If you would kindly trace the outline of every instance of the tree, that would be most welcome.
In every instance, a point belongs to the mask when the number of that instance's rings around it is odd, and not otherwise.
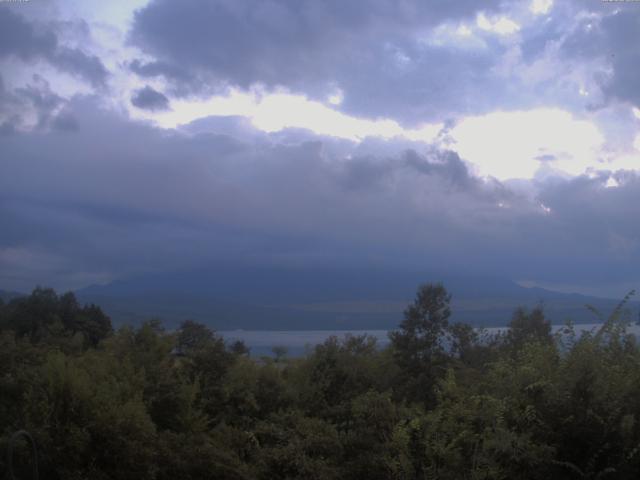
[[[272,353],[274,354],[275,360],[276,363],[280,363],[284,361],[285,360],[288,353],[288,348],[284,346],[281,346],[277,345],[272,348]]]
[[[92,304],[84,307],[77,313],[74,319],[74,331],[78,331],[83,334],[87,343],[93,347],[97,346],[100,341],[111,335],[113,331],[110,319],[98,306]]]
[[[186,320],[181,323],[178,333],[177,348],[182,354],[186,355],[203,349],[215,341],[215,334],[204,324],[191,320]]]
[[[19,337],[25,337],[35,343],[41,340],[45,334],[48,327],[60,319],[58,310],[59,302],[58,297],[53,289],[37,287],[33,291],[30,296],[17,298],[11,301],[6,307],[7,315],[6,325],[10,329]]]
[[[205,325],[192,320],[186,320],[181,325],[178,333],[176,350],[185,357],[184,365],[189,378],[193,382],[198,381],[200,388],[200,403],[206,413],[215,416],[224,400],[223,378],[236,358],[232,352],[228,351],[223,339]]]
[[[243,340],[237,340],[232,343],[229,347],[230,352],[238,356],[250,356],[250,350],[247,346]]]
[[[432,405],[435,399],[433,388],[436,381],[444,372],[444,364],[447,358],[445,341],[449,325],[448,320],[451,313],[449,305],[451,297],[442,284],[426,284],[419,287],[414,302],[404,311],[404,319],[400,325],[400,330],[391,332],[389,336],[391,341],[395,359],[403,373],[404,396],[411,400],[424,401],[427,406]]]
[[[0,328],[12,330],[16,336],[28,338],[35,344],[47,338],[56,337],[72,337],[78,333],[82,334],[85,348],[97,346],[100,341],[111,335],[112,331],[111,321],[97,305],[87,305],[80,307],[73,292],[69,292],[59,297],[52,289],[38,287],[28,296],[14,299],[2,309],[4,319],[0,319]]]
[[[509,330],[507,334],[507,340],[508,344],[515,348],[519,349],[526,343],[534,341],[548,344],[552,342],[551,328],[551,324],[545,317],[543,308],[540,304],[530,312],[521,307],[516,310],[509,325]]]

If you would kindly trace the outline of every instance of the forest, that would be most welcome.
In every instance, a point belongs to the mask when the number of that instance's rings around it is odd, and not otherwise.
[[[555,334],[541,307],[516,310],[505,332],[491,335],[464,324],[450,322],[450,295],[442,284],[421,284],[397,328],[390,333],[390,345],[382,349],[371,336],[332,337],[297,359],[279,349],[273,357],[254,358],[242,342],[229,343],[206,325],[186,319],[177,330],[167,331],[159,320],[151,319],[139,325],[115,328],[99,306],[80,305],[72,293],[58,295],[52,289],[36,288],[31,295],[0,303],[0,473],[8,478],[31,478],[34,459],[25,440],[11,441],[15,431],[26,430],[37,444],[37,465],[41,479],[309,479],[553,479],[637,478],[640,468],[640,351],[635,337],[627,332],[630,316],[625,306],[628,295],[611,314],[602,315],[599,329],[577,335],[570,321]],[[12,457],[4,456],[12,446]]]

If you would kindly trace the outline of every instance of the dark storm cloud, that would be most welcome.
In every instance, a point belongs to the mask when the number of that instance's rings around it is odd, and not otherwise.
[[[0,58],[15,57],[23,61],[45,60],[61,71],[80,77],[95,87],[104,87],[109,73],[99,58],[75,48],[71,48],[60,44],[58,36],[55,30],[57,24],[36,24],[30,22],[7,6],[0,6]]]
[[[157,0],[137,12],[130,36],[132,42],[157,59],[151,62],[133,61],[130,67],[142,77],[161,75],[171,82],[175,92],[210,94],[228,86],[249,87],[257,83],[270,87],[283,86],[311,96],[324,96],[338,87],[345,91],[343,109],[357,114],[394,116],[407,121],[424,120],[445,109],[462,111],[487,108],[489,104],[472,93],[492,82],[491,68],[504,52],[504,47],[487,37],[489,48],[465,50],[451,46],[433,45],[425,40],[433,27],[444,22],[473,21],[480,10],[497,11],[499,3],[420,1],[304,1],[296,2],[274,1],[207,1],[191,0],[179,3]]]
[[[0,74],[0,112],[5,112],[3,116],[5,118],[0,118],[0,135],[8,135],[15,132],[16,125],[20,124],[20,115],[15,111],[17,105],[19,105],[14,95],[13,95],[5,89],[4,80]]]
[[[67,109],[67,101],[52,91],[47,81],[38,75],[34,75],[31,82],[23,87],[14,89],[10,91],[6,90],[1,75],[0,79],[0,134],[10,134],[26,129],[35,129],[41,131],[49,129],[64,131],[70,131],[77,130],[78,124],[72,112]],[[28,116],[33,116],[35,120],[31,121]]]
[[[79,124],[77,120],[71,111],[63,110],[53,118],[51,122],[51,127],[55,130],[63,132],[73,132],[79,130]]]
[[[430,175],[434,174],[442,178],[443,183],[452,187],[465,190],[471,190],[478,187],[479,183],[478,179],[471,176],[465,163],[462,161],[457,153],[450,151],[446,151],[439,154],[435,161],[431,160],[427,157],[422,157],[414,151],[408,151],[405,158],[407,164],[423,174]]]
[[[49,60],[52,64],[60,70],[82,78],[95,87],[102,87],[106,85],[106,80],[109,74],[102,62],[96,55],[89,55],[80,50],[63,47],[59,47],[53,56]]]
[[[640,43],[640,9],[634,10],[623,10],[616,14],[607,16],[602,23],[602,29],[606,32],[608,43],[607,50],[603,53],[609,56],[613,70],[613,77],[606,83],[605,92],[620,99],[629,101],[640,107],[640,92],[638,88],[640,84],[640,51],[638,47]]]
[[[544,154],[542,155],[536,156],[535,159],[541,162],[553,162],[557,160],[557,157],[554,155],[548,154]]]
[[[539,194],[540,200],[553,211],[548,226],[554,233],[548,233],[547,237],[556,238],[556,245],[561,245],[561,232],[570,232],[573,239],[574,256],[585,256],[585,261],[574,266],[574,275],[594,280],[609,279],[613,281],[626,281],[637,278],[637,267],[640,254],[640,224],[630,219],[637,218],[640,213],[640,176],[635,171],[619,171],[612,174],[608,172],[601,172],[594,177],[580,176],[570,180],[560,180],[546,184]],[[610,176],[618,181],[619,186],[608,188],[605,185]],[[588,262],[599,265],[600,271],[593,270]],[[549,280],[554,275],[550,271],[543,275]],[[592,258],[587,260],[590,253]]]
[[[344,163],[336,180],[349,189],[364,191],[369,190],[377,190],[381,191],[389,187],[389,182],[400,176],[417,176],[427,178],[438,178],[439,187],[445,192],[457,191],[475,195],[480,198],[493,203],[503,199],[499,191],[493,188],[485,188],[485,184],[479,179],[471,175],[466,165],[455,152],[436,149],[428,149],[421,153],[411,149],[406,150],[396,149],[395,155],[384,160],[372,155],[363,157],[357,156]]]
[[[521,2],[357,1],[223,1],[190,0],[178,3],[165,0],[154,0],[136,13],[129,40],[154,59],[150,61],[133,60],[129,67],[143,78],[163,76],[168,82],[167,92],[177,96],[221,94],[231,86],[245,88],[261,84],[269,89],[281,87],[315,98],[325,98],[339,88],[345,95],[339,110],[358,116],[394,118],[406,125],[492,111],[498,105],[503,109],[524,109],[553,105],[574,111],[599,110],[607,100],[618,99],[640,104],[638,91],[639,73],[640,10],[637,5],[618,2],[580,1],[555,2],[548,15],[531,16]],[[473,27],[477,13],[511,15],[522,24],[519,33],[505,39],[475,27],[471,41],[453,33],[462,20]],[[442,26],[449,26],[448,37],[441,41],[433,37]],[[580,94],[587,87],[590,96]]]
[[[173,95],[180,97],[187,96],[195,92],[212,92],[218,90],[209,85],[202,79],[179,64],[173,64],[161,61],[143,62],[137,59],[135,59],[128,63],[128,68],[134,73],[143,78],[148,78],[163,77],[168,80],[168,92]]]
[[[640,226],[628,220],[640,216],[640,178],[632,172],[616,172],[617,188],[605,188],[608,172],[567,180],[550,178],[541,183],[527,182],[527,187],[474,177],[456,153],[433,148],[403,152],[401,143],[395,155],[381,156],[349,143],[333,144],[322,136],[281,144],[276,136],[250,131],[250,127],[234,117],[215,118],[192,127],[192,133],[159,130],[101,110],[94,99],[74,99],[67,107],[82,128],[71,135],[52,129],[1,137],[0,213],[4,222],[0,235],[0,265],[5,286],[14,276],[26,275],[31,284],[36,281],[77,286],[88,279],[111,278],[147,271],[184,268],[222,259],[233,262],[284,262],[367,265],[374,259],[395,266],[430,267],[458,271],[577,282],[586,276],[603,281],[635,278],[631,267],[640,261]]]
[[[143,88],[136,90],[131,99],[131,103],[138,108],[153,111],[169,110],[169,101],[166,96],[147,85]]]
[[[602,90],[608,100],[621,100],[640,105],[640,95],[637,86],[640,82],[640,52],[637,47],[640,42],[640,10],[636,2],[567,2],[564,7],[574,12],[573,17],[578,19],[573,22],[566,20],[567,16],[560,16],[552,22],[556,27],[553,34],[548,30],[539,32],[539,36],[549,42],[553,40],[560,41],[560,52],[563,58],[572,61],[598,61],[600,65],[589,73]],[[603,105],[594,105],[595,108]]]
[[[274,1],[270,2],[251,0],[243,2],[190,0],[178,3],[161,0],[152,3],[136,13],[132,41],[149,51],[183,66],[208,70],[235,84],[246,87],[257,81],[267,84],[288,84],[301,76],[311,78],[330,66],[321,61],[336,57],[340,49],[350,50],[356,43],[361,45],[374,39],[375,35],[395,36],[403,39],[404,32],[434,25],[443,20],[469,17],[477,11],[477,2],[470,1],[450,2],[396,2],[387,0],[342,2],[336,0],[319,2],[305,0],[297,2]]]
[[[0,6],[0,57],[4,57],[14,55],[24,60],[28,60],[40,56],[50,56],[54,53],[57,42],[57,36],[51,31],[36,31],[33,25],[28,22],[21,16],[15,13],[8,7],[4,6]]]

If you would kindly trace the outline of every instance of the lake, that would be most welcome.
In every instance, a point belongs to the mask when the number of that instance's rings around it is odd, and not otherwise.
[[[342,337],[348,334],[356,336],[366,334],[376,338],[380,347],[384,347],[389,343],[388,330],[299,330],[278,331],[258,330],[234,330],[232,331],[219,331],[226,341],[231,342],[237,340],[242,340],[249,347],[252,357],[273,356],[272,349],[277,346],[286,348],[289,356],[294,357],[303,355],[308,351],[312,350],[315,345],[322,343],[328,338],[332,336]],[[588,331],[595,331],[603,324],[578,324],[574,326],[577,333]],[[640,326],[634,324],[629,326],[628,331],[636,336],[640,335]],[[506,326],[483,329],[490,334],[505,330]],[[551,327],[554,333],[565,325],[555,325]]]

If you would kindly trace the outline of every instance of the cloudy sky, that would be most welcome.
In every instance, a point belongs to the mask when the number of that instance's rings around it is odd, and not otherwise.
[[[31,0],[0,3],[0,289],[30,290],[36,283],[71,289],[146,272],[186,269],[222,261],[261,265],[324,266],[376,266],[504,276],[525,284],[617,296],[640,283],[640,3],[591,0],[455,0],[112,0]]]

